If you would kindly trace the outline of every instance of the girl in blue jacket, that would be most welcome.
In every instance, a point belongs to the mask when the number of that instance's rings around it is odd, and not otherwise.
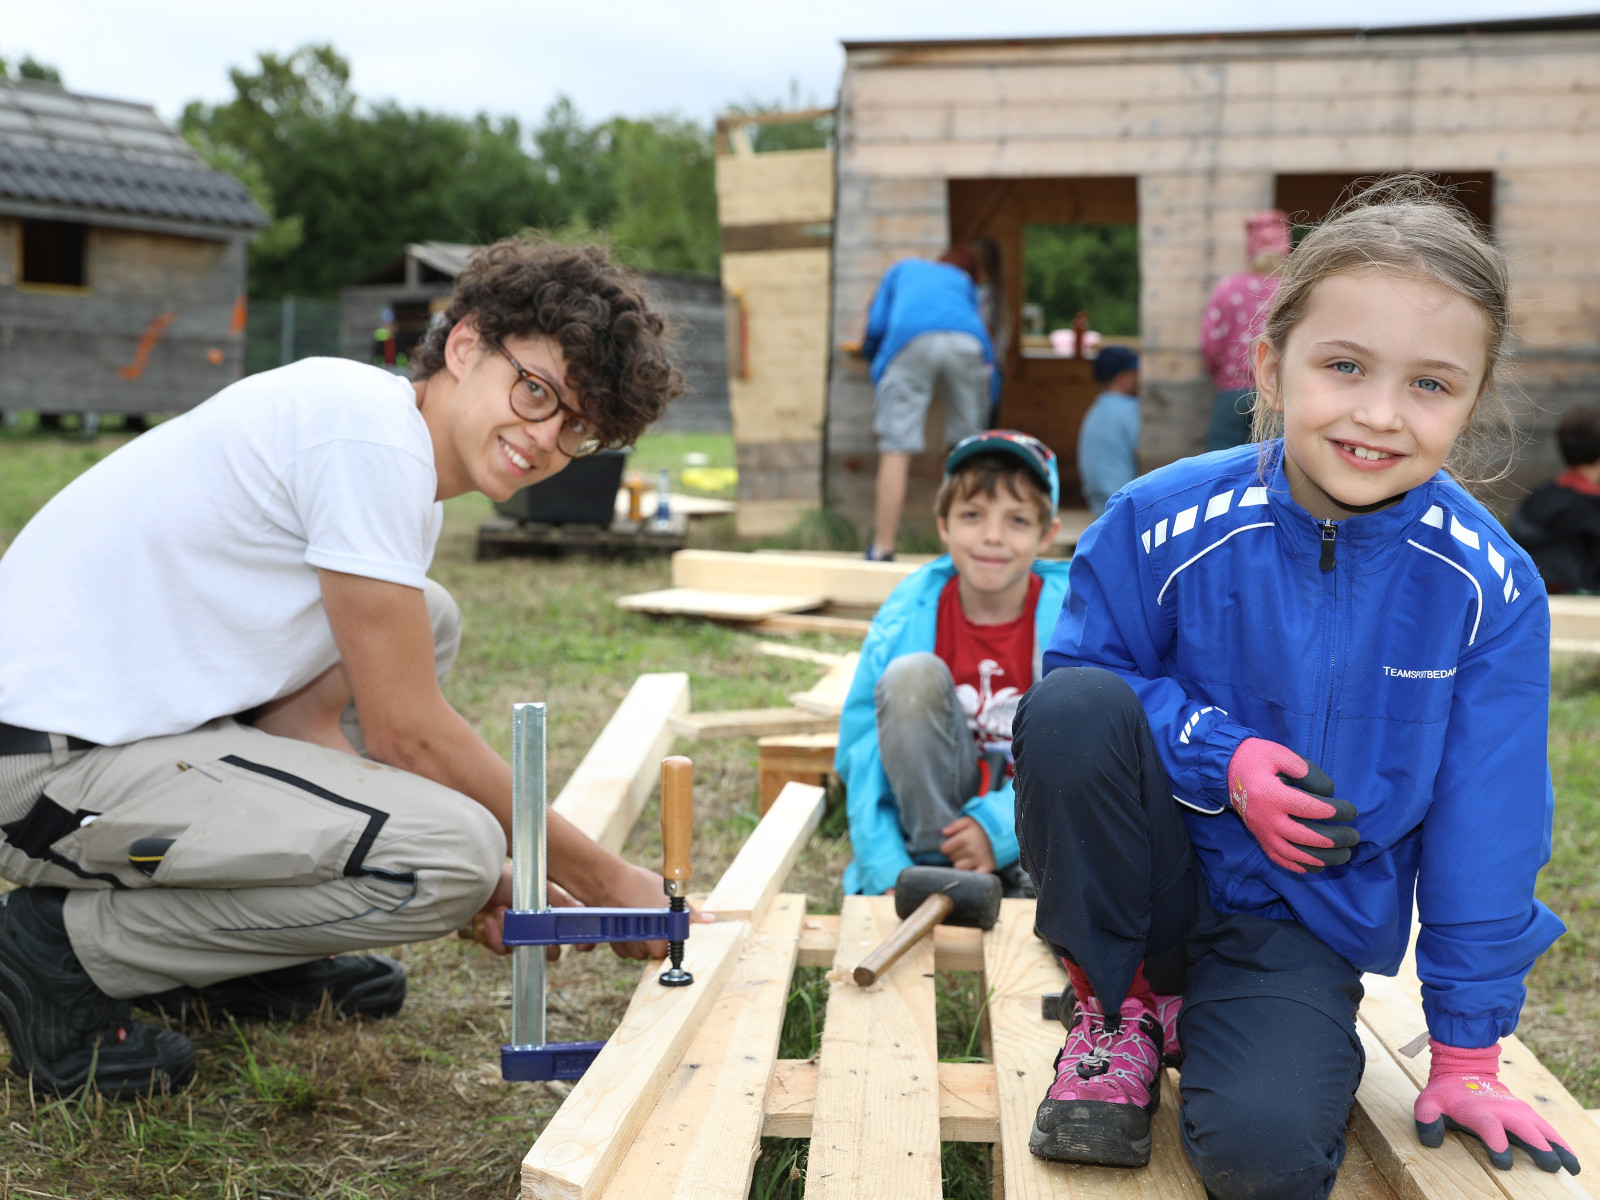
[[[1365,1060],[1354,1025],[1364,971],[1394,975],[1407,951],[1414,899],[1421,926],[1415,951],[1432,1048],[1429,1083],[1415,1103],[1421,1141],[1437,1147],[1447,1125],[1481,1136],[1497,1166],[1510,1168],[1513,1141],[1546,1171],[1579,1166],[1557,1133],[1497,1079],[1499,1040],[1516,1028],[1527,970],[1564,927],[1534,896],[1535,875],[1549,856],[1553,794],[1546,756],[1550,625],[1544,589],[1527,555],[1455,480],[1506,412],[1496,393],[1510,327],[1506,260],[1479,229],[1420,179],[1372,188],[1294,250],[1255,352],[1257,444],[1184,460],[1140,478],[1114,497],[1080,544],[1039,684],[1024,698],[1016,720],[1016,827],[1022,860],[1038,888],[1037,928],[1067,966],[1078,1004],[1030,1140],[1034,1153],[1061,1161],[1145,1165],[1161,1058],[1182,1056],[1183,1144],[1213,1197],[1327,1197],[1345,1151],[1343,1132]]]

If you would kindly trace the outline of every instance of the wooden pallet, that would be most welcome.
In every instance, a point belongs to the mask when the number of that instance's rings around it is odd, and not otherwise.
[[[745,1200],[763,1136],[810,1139],[805,1197],[931,1199],[942,1195],[940,1141],[982,1141],[994,1146],[995,1194],[1011,1200],[1204,1200],[1204,1192],[1180,1145],[1177,1074],[1165,1072],[1150,1167],[1132,1171],[1046,1163],[1028,1153],[1028,1135],[1064,1035],[1059,1023],[1042,1019],[1040,995],[1061,990],[1065,975],[1033,934],[1033,901],[1007,900],[994,931],[940,928],[868,989],[855,986],[849,970],[897,925],[890,898],[848,897],[839,917],[806,915],[804,897],[777,891],[822,812],[821,789],[790,783],[704,905],[723,918],[691,935],[686,966],[697,974],[693,988],[662,989],[649,968],[617,1033],[553,1119],[522,1165],[524,1200],[672,1197],[688,1200]],[[1440,1150],[1425,1150],[1416,1140],[1411,1106],[1427,1072],[1427,1058],[1399,1052],[1424,1027],[1415,977],[1407,966],[1398,981],[1369,977],[1359,1028],[1368,1059],[1333,1200],[1529,1200],[1588,1197],[1588,1178],[1539,1173],[1520,1153],[1514,1171],[1495,1171],[1478,1142],[1451,1133]],[[985,1063],[939,1063],[936,1056],[935,972],[979,971],[986,996]],[[1505,1043],[1502,1077],[1568,1136],[1581,1162],[1600,1165],[1600,1128],[1514,1037]],[[797,964],[829,966],[830,991],[820,1054],[813,1061],[781,1061],[776,1054],[792,972]]]
[[[570,552],[604,555],[627,555],[673,553],[683,550],[687,534],[687,518],[676,517],[668,530],[653,530],[648,522],[637,524],[620,519],[609,526],[593,525],[546,525],[496,517],[479,524],[476,543],[476,559],[489,560],[516,555],[535,555],[556,556]]]

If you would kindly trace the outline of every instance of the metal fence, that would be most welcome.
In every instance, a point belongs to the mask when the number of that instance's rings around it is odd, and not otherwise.
[[[249,302],[246,338],[245,373],[252,374],[271,369],[308,357],[339,355],[340,300],[286,296],[279,300],[253,300]]]

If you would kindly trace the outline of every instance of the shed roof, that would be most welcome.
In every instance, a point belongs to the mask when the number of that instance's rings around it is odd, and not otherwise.
[[[146,105],[71,93],[53,85],[0,79],[0,203],[6,200],[74,210],[84,215],[101,212],[240,228],[258,228],[269,222],[242,183],[225,173],[208,168],[182,137]]]
[[[1295,38],[1364,38],[1395,36],[1443,36],[1584,31],[1600,30],[1600,12],[1591,13],[1428,24],[1241,30],[1068,36],[1060,35],[938,39],[908,39],[845,41],[841,43],[846,51],[983,47],[1010,47],[1053,44],[1140,43],[1171,41],[1226,41]]]

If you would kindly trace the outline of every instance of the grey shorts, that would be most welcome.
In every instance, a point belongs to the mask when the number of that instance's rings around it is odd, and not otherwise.
[[[944,442],[948,446],[984,429],[990,402],[989,378],[981,341],[971,334],[959,332],[931,332],[914,337],[894,356],[876,386],[873,426],[880,452],[921,453],[925,447],[924,429],[936,387],[944,398],[946,410]]]

